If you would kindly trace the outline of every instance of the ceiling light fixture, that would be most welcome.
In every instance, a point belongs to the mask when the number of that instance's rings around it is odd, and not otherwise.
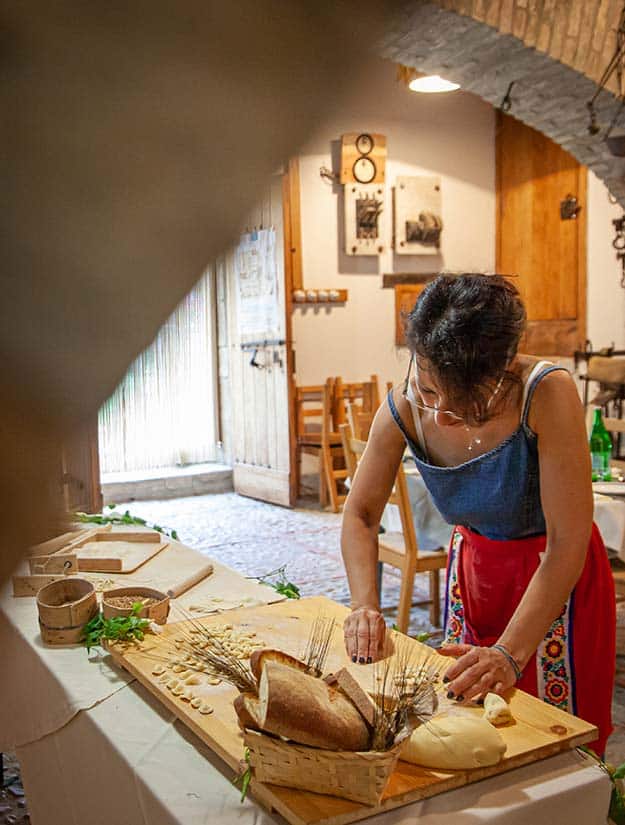
[[[418,77],[411,80],[408,85],[409,89],[416,92],[425,93],[441,93],[454,91],[460,88],[459,84],[446,80],[438,75],[431,75]]]

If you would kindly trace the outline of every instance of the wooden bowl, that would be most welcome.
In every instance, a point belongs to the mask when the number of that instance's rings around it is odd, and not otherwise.
[[[170,599],[166,594],[151,588],[135,586],[113,589],[104,592],[102,598],[102,611],[105,619],[120,616],[130,616],[132,612],[132,606],[126,607],[115,606],[109,602],[110,598],[125,596],[136,596],[137,600],[147,597],[156,599],[156,602],[145,606],[140,610],[138,616],[162,625],[166,623],[170,608]]]
[[[83,627],[98,611],[96,591],[92,583],[83,579],[68,576],[44,586],[38,592],[36,597],[41,635],[44,642],[52,645],[75,644],[81,642]]]

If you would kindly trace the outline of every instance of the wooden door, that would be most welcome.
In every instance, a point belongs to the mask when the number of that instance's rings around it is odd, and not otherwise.
[[[290,318],[291,299],[289,255],[285,266],[285,224],[283,209],[283,181],[281,175],[275,175],[262,203],[249,216],[238,244],[217,262],[219,317],[221,423],[226,455],[232,460],[234,490],[240,494],[287,506],[295,504],[294,441],[290,411],[293,404],[293,359]],[[272,297],[273,305],[266,304],[266,324],[262,327],[262,320],[250,304],[249,269],[255,254],[265,254],[270,247],[274,251],[271,262],[276,288]]]
[[[529,325],[520,351],[540,355],[571,356],[575,349],[583,348],[586,333],[586,169],[560,147],[543,135],[511,117],[498,113],[496,144],[497,166],[497,271],[503,274],[517,275],[516,283],[525,301]],[[561,203],[570,195],[576,198],[580,209],[575,218],[565,220],[561,215]]]

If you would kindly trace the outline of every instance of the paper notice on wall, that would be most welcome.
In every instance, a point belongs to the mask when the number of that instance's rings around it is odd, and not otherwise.
[[[281,325],[278,275],[276,253],[276,234],[274,229],[264,229],[243,235],[235,253],[238,293],[238,328],[241,335],[254,335],[264,338],[279,337]]]

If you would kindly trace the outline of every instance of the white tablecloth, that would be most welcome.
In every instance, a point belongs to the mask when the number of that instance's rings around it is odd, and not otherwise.
[[[139,684],[104,659],[90,663],[83,648],[45,648],[39,639],[34,598],[15,599],[5,593],[0,602],[0,643],[3,654],[3,678],[0,682],[0,750],[16,746],[33,825],[266,825],[284,822],[279,816],[266,813],[250,799],[242,805],[231,782],[233,773]],[[531,821],[532,825],[604,825],[610,792],[609,779],[600,769],[577,752],[571,752],[369,819],[371,825],[407,825],[418,820],[420,825],[520,825]],[[219,596],[235,603],[244,596],[250,598],[250,584],[233,571],[222,570],[212,583],[201,585],[201,602],[208,602],[219,584]],[[267,590],[267,601],[278,598],[274,591]]]
[[[594,494],[594,519],[601,533],[606,547],[617,552],[620,558],[625,562],[625,498],[612,498],[604,495]]]
[[[66,724],[79,710],[87,709],[109,697],[132,680],[125,672],[111,669],[107,657],[96,651],[89,658],[83,646],[48,647],[41,641],[35,597],[12,597],[12,587],[9,582],[0,593],[0,650],[3,656],[2,675],[0,682],[0,752],[14,750],[16,746],[34,741]],[[178,607],[202,606],[206,612],[234,608],[248,604],[266,604],[285,599],[273,589],[246,579],[226,566],[213,561],[214,573],[172,602],[171,617],[175,616]],[[152,571],[158,571],[162,581],[168,567],[176,568],[182,557],[195,552],[178,542],[170,541],[170,547],[133,573],[120,578],[112,587],[148,582]],[[91,580],[114,578],[115,574],[85,574]]]
[[[273,825],[285,822],[280,816],[263,811],[250,797],[241,805],[237,789],[232,784],[233,773],[136,681],[91,709],[81,712],[59,731],[17,750],[33,825],[225,825]],[[502,825],[605,825],[611,786],[608,778],[590,758],[573,751],[416,803],[367,819],[370,825]]]

